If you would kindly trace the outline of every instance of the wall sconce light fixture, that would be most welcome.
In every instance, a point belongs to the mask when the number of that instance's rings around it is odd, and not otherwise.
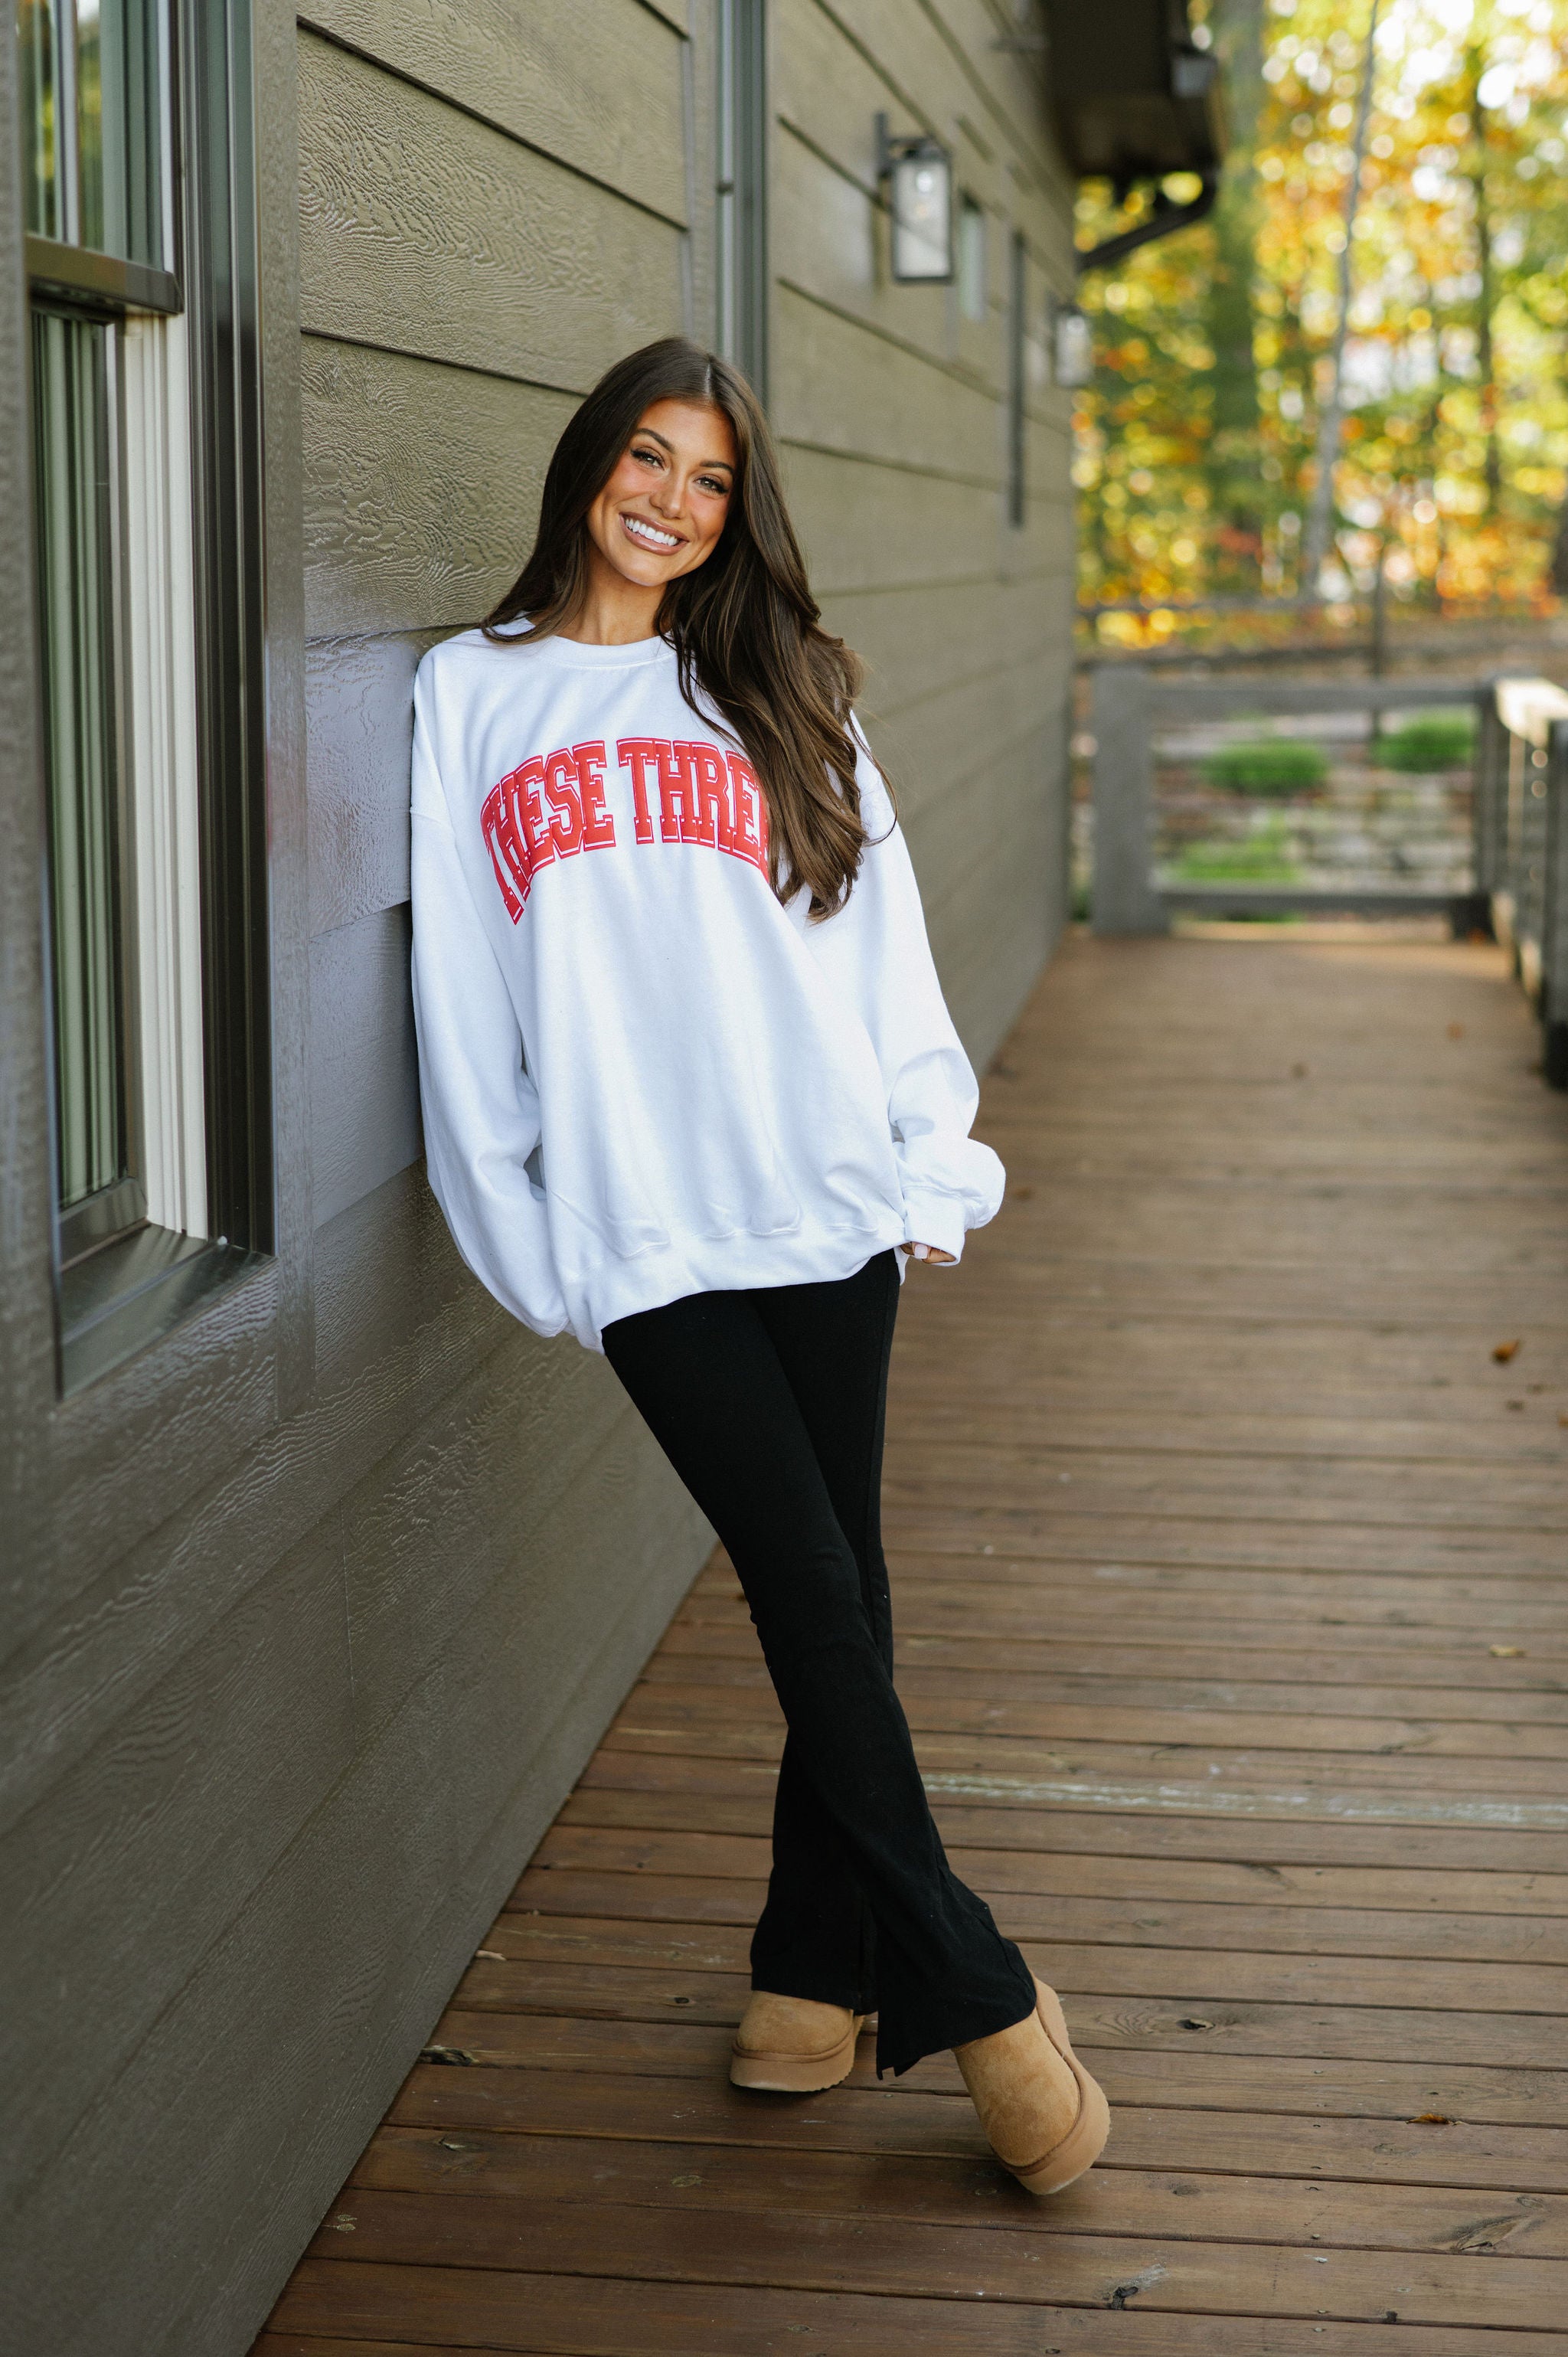
[[[887,114],[879,113],[875,118],[878,179],[890,182],[892,276],[899,283],[950,283],[952,277],[952,167],[950,154],[929,135],[894,138],[889,134]]]
[[[1079,389],[1092,382],[1094,365],[1092,334],[1088,318],[1077,304],[1053,296],[1050,299],[1049,316],[1052,380],[1059,389]]]

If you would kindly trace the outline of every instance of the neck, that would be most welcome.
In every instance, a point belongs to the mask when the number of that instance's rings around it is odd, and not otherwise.
[[[646,640],[655,635],[658,612],[663,595],[661,587],[646,587],[629,581],[604,561],[596,549],[591,549],[587,580],[580,602],[560,630],[560,635],[582,643],[598,645],[622,645]]]

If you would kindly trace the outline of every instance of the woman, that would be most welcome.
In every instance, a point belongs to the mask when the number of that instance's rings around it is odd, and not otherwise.
[[[818,622],[762,413],[738,373],[684,339],[666,339],[613,367],[566,426],[547,473],[535,551],[487,623],[428,652],[416,677],[413,796],[413,971],[428,1174],[463,1257],[500,1302],[532,1329],[601,1349],[726,1548],[739,1576],[789,1727],[776,1800],[773,1878],[752,1947],[753,1995],[736,2039],[731,2076],[743,2087],[820,2091],[850,2071],[862,2017],[878,2010],[877,2067],[899,2071],[951,2046],[1000,2158],[1034,2192],[1054,2191],[1092,2164],[1109,2126],[1102,2094],[1073,2059],[1059,2006],[945,1861],[893,1684],[888,1588],[878,1529],[885,1389],[903,1256],[950,1263],[1001,1201],[1001,1165],[968,1135],[978,1092],[935,979],[913,876],[887,791],[851,713],[861,666]]]

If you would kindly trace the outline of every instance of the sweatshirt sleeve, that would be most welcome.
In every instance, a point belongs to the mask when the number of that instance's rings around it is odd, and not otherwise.
[[[853,890],[841,910],[806,932],[821,961],[862,1019],[876,1055],[886,1093],[887,1114],[902,1182],[908,1243],[923,1242],[960,1257],[966,1230],[987,1223],[1001,1207],[1005,1174],[996,1154],[969,1135],[980,1097],[975,1075],[948,1012],[933,963],[913,867],[885,784],[856,724],[862,810],[869,838]]]
[[[412,826],[413,991],[428,1178],[462,1259],[504,1308],[536,1332],[553,1336],[568,1323],[553,1261],[542,1189],[534,1186],[526,1165],[542,1140],[539,1098],[524,1067],[521,1031],[502,973],[486,934],[460,860],[432,744],[425,678],[416,679],[411,808]]]

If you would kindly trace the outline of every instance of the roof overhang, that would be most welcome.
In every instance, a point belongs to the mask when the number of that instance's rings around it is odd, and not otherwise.
[[[1134,183],[1180,172],[1218,173],[1226,144],[1219,61],[1192,42],[1185,0],[1040,0],[1048,35],[1047,86],[1059,139],[1068,162],[1079,178],[1105,177],[1123,192]]]

